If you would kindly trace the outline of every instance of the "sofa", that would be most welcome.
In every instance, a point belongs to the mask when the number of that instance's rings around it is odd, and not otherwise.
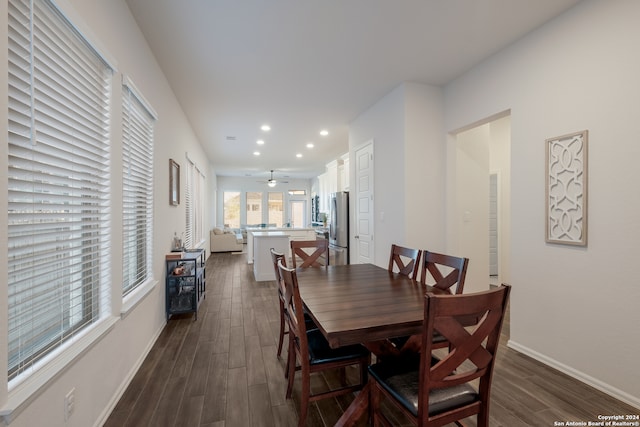
[[[210,252],[232,252],[243,251],[243,238],[242,234],[229,229],[216,227],[210,231]]]

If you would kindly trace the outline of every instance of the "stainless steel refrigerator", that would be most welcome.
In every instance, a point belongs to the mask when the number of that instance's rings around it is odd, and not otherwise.
[[[340,265],[349,264],[349,201],[348,192],[331,193],[330,202],[330,215],[329,238],[329,265]]]

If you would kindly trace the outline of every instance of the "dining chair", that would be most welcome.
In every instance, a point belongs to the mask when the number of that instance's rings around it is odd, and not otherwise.
[[[425,249],[422,265],[422,273],[420,277],[420,283],[451,292],[451,288],[455,285],[455,294],[461,294],[464,288],[464,280],[467,274],[467,267],[469,264],[469,259],[427,251]],[[410,337],[400,337],[394,338],[390,341],[403,352],[417,352],[420,348],[420,342],[422,338],[420,335],[414,335]],[[433,335],[433,342],[434,348],[443,348],[449,345],[446,339],[441,335],[437,333]]]
[[[476,415],[477,427],[487,427],[489,423],[490,394],[494,364],[506,307],[508,302],[511,286],[503,285],[496,289],[472,294],[438,295],[427,293],[425,297],[422,348],[419,358],[410,363],[392,363],[383,361],[369,367],[371,391],[370,398],[373,426],[392,426],[381,407],[382,399],[390,401],[410,418],[415,425],[426,427],[442,426],[452,423],[462,426],[459,420]],[[436,332],[443,335],[449,342],[452,349],[439,360],[432,355],[433,337]],[[461,319],[475,318],[477,323],[471,327]]]
[[[315,240],[292,240],[290,244],[292,253],[292,267],[295,268],[320,267],[329,265],[329,241],[326,239],[319,239]],[[299,258],[301,263],[296,260]],[[324,260],[320,259],[324,256]]]
[[[358,344],[340,347],[335,349],[331,348],[319,329],[307,330],[304,318],[303,305],[299,290],[296,270],[285,267],[282,261],[278,261],[278,265],[283,282],[285,286],[284,302],[289,329],[289,359],[288,364],[289,370],[286,397],[290,398],[292,393],[297,360],[300,365],[299,369],[301,373],[301,404],[298,426],[305,426],[309,403],[318,400],[346,394],[362,389],[367,381],[367,368],[371,361],[370,352],[364,347]],[[310,388],[311,374],[329,369],[344,368],[354,365],[359,365],[359,383],[350,385],[343,385],[339,388],[313,394]]]
[[[284,335],[289,333],[285,329],[285,324],[284,291],[284,287],[278,266],[278,261],[282,261],[283,265],[286,266],[286,260],[284,254],[276,251],[274,248],[270,248],[270,252],[274,268],[275,277],[277,288],[279,303],[279,316],[280,320],[278,345],[277,352],[277,357],[281,356],[282,347],[284,339]]]
[[[414,249],[392,244],[388,268],[389,271],[394,271],[394,267],[397,267],[399,274],[407,276],[413,279],[417,279],[420,265],[420,261],[422,254],[422,250]]]
[[[451,289],[455,284],[455,294],[462,294],[469,260],[467,258],[457,257],[424,250],[420,281],[421,285],[429,285],[439,289],[451,291]],[[403,352],[415,352],[419,351],[420,339],[420,335],[398,337],[391,339],[392,343]],[[442,348],[447,347],[448,343],[442,335],[436,333],[433,338],[434,340],[434,348]]]
[[[277,284],[277,288],[279,304],[279,316],[280,320],[278,345],[277,352],[277,356],[280,357],[281,355],[284,338],[284,336],[289,334],[286,318],[287,314],[284,304],[284,293],[285,288],[278,265],[279,260],[286,268],[286,258],[284,254],[276,251],[274,248],[270,248],[270,252],[274,267],[275,279]],[[305,325],[308,330],[317,329],[317,326],[305,310],[304,313]],[[288,357],[287,361],[287,365],[285,368],[285,377],[288,376],[289,369],[288,364],[290,359]]]
[[[420,280],[421,284],[427,284],[439,289],[451,291],[451,288],[456,284],[454,294],[462,294],[469,260],[468,258],[457,257],[428,251],[424,251],[424,255]]]

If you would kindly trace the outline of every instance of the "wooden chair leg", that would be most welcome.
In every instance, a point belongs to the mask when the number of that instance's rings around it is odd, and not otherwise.
[[[369,357],[368,363],[364,363],[360,364],[360,380],[362,385],[364,386],[367,384],[368,380],[368,367],[371,363],[371,359]]]
[[[288,383],[287,387],[286,398],[291,398],[295,373],[296,362],[295,357],[295,349],[293,340],[289,340],[289,346],[287,361]]]
[[[287,354],[287,359],[285,369],[285,378],[288,378],[289,376],[289,372],[291,360],[290,359],[291,357],[289,351]]]
[[[341,385],[345,385],[347,383],[346,378],[347,377],[346,373],[346,369],[345,367],[341,367],[340,369],[339,367],[339,380]]]
[[[375,427],[380,426],[379,421],[378,414],[380,403],[380,394],[377,385],[373,384],[370,388],[370,394],[369,411],[370,421],[372,426]]]
[[[283,302],[281,301],[279,302],[280,306],[280,321],[279,340],[277,352],[277,356],[280,357],[282,349],[285,331],[284,332],[285,326],[284,311]]]
[[[477,426],[480,427],[488,427],[489,425],[489,413],[487,405],[487,402],[483,402],[480,411],[477,415]]]
[[[310,372],[303,370],[302,375],[301,397],[300,412],[298,427],[305,427],[306,423],[307,416],[310,399]]]

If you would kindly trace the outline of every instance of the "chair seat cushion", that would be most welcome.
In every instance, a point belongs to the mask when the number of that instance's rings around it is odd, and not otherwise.
[[[310,364],[319,364],[334,361],[338,361],[358,358],[367,356],[369,352],[366,348],[360,345],[355,345],[345,346],[334,349],[330,347],[328,342],[324,337],[319,329],[315,329],[307,331],[307,335],[309,350],[309,356]]]
[[[411,360],[405,359],[400,361],[380,363],[375,364],[369,367],[369,373],[381,386],[393,396],[416,417],[418,413],[419,379],[419,361],[417,357]],[[429,396],[429,408],[428,412],[430,416],[436,415],[450,409],[475,402],[479,397],[477,391],[467,383],[462,385],[432,390]],[[433,359],[432,364],[438,361]]]

